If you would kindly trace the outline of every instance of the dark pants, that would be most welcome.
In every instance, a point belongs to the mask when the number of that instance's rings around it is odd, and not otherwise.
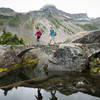
[[[39,42],[40,36],[37,36],[37,42]]]

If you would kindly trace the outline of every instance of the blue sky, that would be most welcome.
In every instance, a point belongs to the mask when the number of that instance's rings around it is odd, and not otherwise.
[[[100,0],[0,0],[0,7],[3,7],[10,8],[16,11],[17,12],[26,12],[36,10],[38,10],[42,7],[47,4],[51,4],[55,5],[58,9],[62,10],[68,13],[87,13],[89,17],[100,17],[100,10],[99,12],[100,8]]]

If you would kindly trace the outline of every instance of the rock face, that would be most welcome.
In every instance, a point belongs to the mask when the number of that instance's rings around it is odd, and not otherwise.
[[[0,67],[4,67],[2,68],[13,65],[17,63],[21,63],[21,59],[17,57],[13,48],[12,47],[8,47],[0,46],[0,53],[1,51],[0,56]]]
[[[87,44],[96,43],[100,43],[100,37],[99,39],[100,35],[100,31],[98,30],[99,31],[94,31],[90,32],[82,37],[80,39],[80,37],[77,39],[72,42],[74,43],[78,43]]]
[[[70,44],[66,45],[68,44],[62,44],[64,45],[60,45],[60,47],[53,55],[49,60],[48,70],[51,71],[81,71],[85,69],[87,63],[87,59],[88,59],[86,55],[85,48],[82,48],[84,47],[80,44],[76,45],[78,44]]]
[[[0,46],[0,53],[1,51],[0,56],[0,77],[4,75],[13,70],[24,67],[31,67],[29,66],[33,67],[31,66],[35,67],[38,63],[38,59],[39,60],[37,56],[33,53],[28,51],[27,52],[26,54],[22,52],[22,55],[21,56],[17,56],[18,51],[19,52],[21,52],[22,49],[26,49],[27,51],[27,47],[23,46]]]
[[[41,45],[37,47],[34,46],[34,49],[29,52],[27,50],[31,49],[24,46],[0,46],[0,52],[1,50],[0,59],[0,72],[5,72],[9,69],[11,70],[12,68],[17,69],[15,68],[20,68],[20,66],[26,67],[29,66],[33,66],[33,67],[38,63],[38,65],[35,70],[37,75],[44,74],[45,70],[47,72],[53,71],[52,72],[58,71],[59,72],[65,71],[76,72],[80,72],[86,69],[87,66],[90,58],[94,55],[100,53],[100,44],[96,44],[96,42],[93,46],[93,44],[83,44],[73,43],[69,43],[67,44],[61,44],[50,46],[45,45]],[[27,53],[23,55],[24,52],[27,51]],[[38,61],[38,59],[39,60],[39,64]],[[23,52],[21,52],[22,50]],[[22,53],[19,53],[20,52]]]
[[[60,45],[58,50],[50,57],[48,67],[48,71],[73,71],[77,72],[77,71],[81,72],[81,71],[85,70],[89,62],[89,60],[94,54],[99,53],[100,53],[100,44],[93,44],[95,45],[91,44],[81,44],[71,43],[69,44],[62,44]]]
[[[96,31],[94,31],[86,33],[84,33],[86,34],[82,36],[80,35],[79,34],[78,38],[71,42],[77,43],[81,43],[84,44],[87,51],[87,54],[89,59],[88,63],[89,61],[89,66],[87,67],[89,67],[92,74],[94,74],[98,75],[99,74],[100,76],[100,65],[99,67],[100,61],[100,37],[99,39],[100,35],[100,30]]]
[[[77,20],[81,20],[79,21],[84,20],[85,20],[89,21],[90,19],[87,15],[86,13],[81,13],[77,14],[72,14],[72,17]]]

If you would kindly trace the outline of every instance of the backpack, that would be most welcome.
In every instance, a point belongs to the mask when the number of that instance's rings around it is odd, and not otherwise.
[[[54,36],[56,36],[57,35],[55,31]]]
[[[41,34],[40,30],[38,34],[42,35],[42,32]]]

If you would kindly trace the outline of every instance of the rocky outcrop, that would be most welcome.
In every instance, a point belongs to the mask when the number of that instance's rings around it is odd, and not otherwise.
[[[73,39],[75,40],[71,42],[77,43],[81,43],[84,44],[87,51],[87,54],[89,59],[88,63],[89,61],[89,66],[88,67],[90,68],[90,72],[93,74],[100,75],[100,65],[99,67],[100,61],[100,37],[99,39],[100,35],[100,30],[96,31],[94,31],[85,33],[83,36],[79,35],[76,36],[78,36],[77,39]]]
[[[31,66],[35,67],[38,63],[38,59],[39,60],[37,56],[33,53],[28,51],[29,50],[31,49],[28,49],[27,51],[27,47],[23,46],[0,46],[0,53],[1,51],[0,56],[0,76],[3,76],[9,72],[16,69],[20,68],[24,67],[22,68],[29,67],[33,67]],[[22,53],[21,51],[23,49],[25,49],[26,47],[27,54],[24,50]],[[21,53],[18,53],[20,51]],[[18,54],[17,56],[17,52]]]
[[[52,71],[53,72],[57,72],[55,71],[61,72],[65,71],[66,72],[70,71],[71,72],[81,72],[86,69],[89,63],[90,58],[94,55],[100,53],[100,44],[82,44],[74,43],[70,43],[68,44],[50,45],[51,46],[45,45],[35,46],[28,48],[24,46],[1,46],[0,49],[2,53],[0,55],[0,72],[5,72],[12,69],[20,68],[20,66],[28,67],[29,66],[33,66],[37,65],[37,67],[33,70],[35,70],[34,72],[36,76],[40,76]],[[22,70],[25,71],[24,73],[28,73],[27,72],[28,71]],[[32,50],[29,53],[29,51],[31,48]],[[29,75],[29,77],[30,77],[29,73],[27,76]],[[38,59],[39,60],[39,64],[38,61]],[[37,64],[38,63],[38,66]]]
[[[50,71],[78,71],[80,72],[86,68],[86,66],[88,58],[86,55],[85,49],[83,45],[79,44],[63,44],[59,46],[59,48],[52,56],[49,60],[48,69]]]
[[[87,34],[82,37],[79,37],[75,40],[71,42],[75,43],[79,43],[86,44],[96,43],[100,43],[100,37],[99,39],[100,35],[100,30],[96,31],[88,32],[88,34]],[[81,34],[80,33],[80,35],[81,35]]]
[[[80,13],[78,14],[73,14],[71,15],[73,19],[74,18],[76,20],[83,21],[81,20],[86,21],[90,21],[91,20],[87,15],[86,13]]]
[[[78,71],[80,72],[84,70],[85,70],[89,62],[89,58],[93,57],[91,56],[97,53],[100,53],[100,44],[93,44],[95,45],[91,44],[81,44],[71,43],[69,44],[62,44],[60,45],[58,50],[50,57],[48,67],[48,71],[76,71],[74,72]]]

